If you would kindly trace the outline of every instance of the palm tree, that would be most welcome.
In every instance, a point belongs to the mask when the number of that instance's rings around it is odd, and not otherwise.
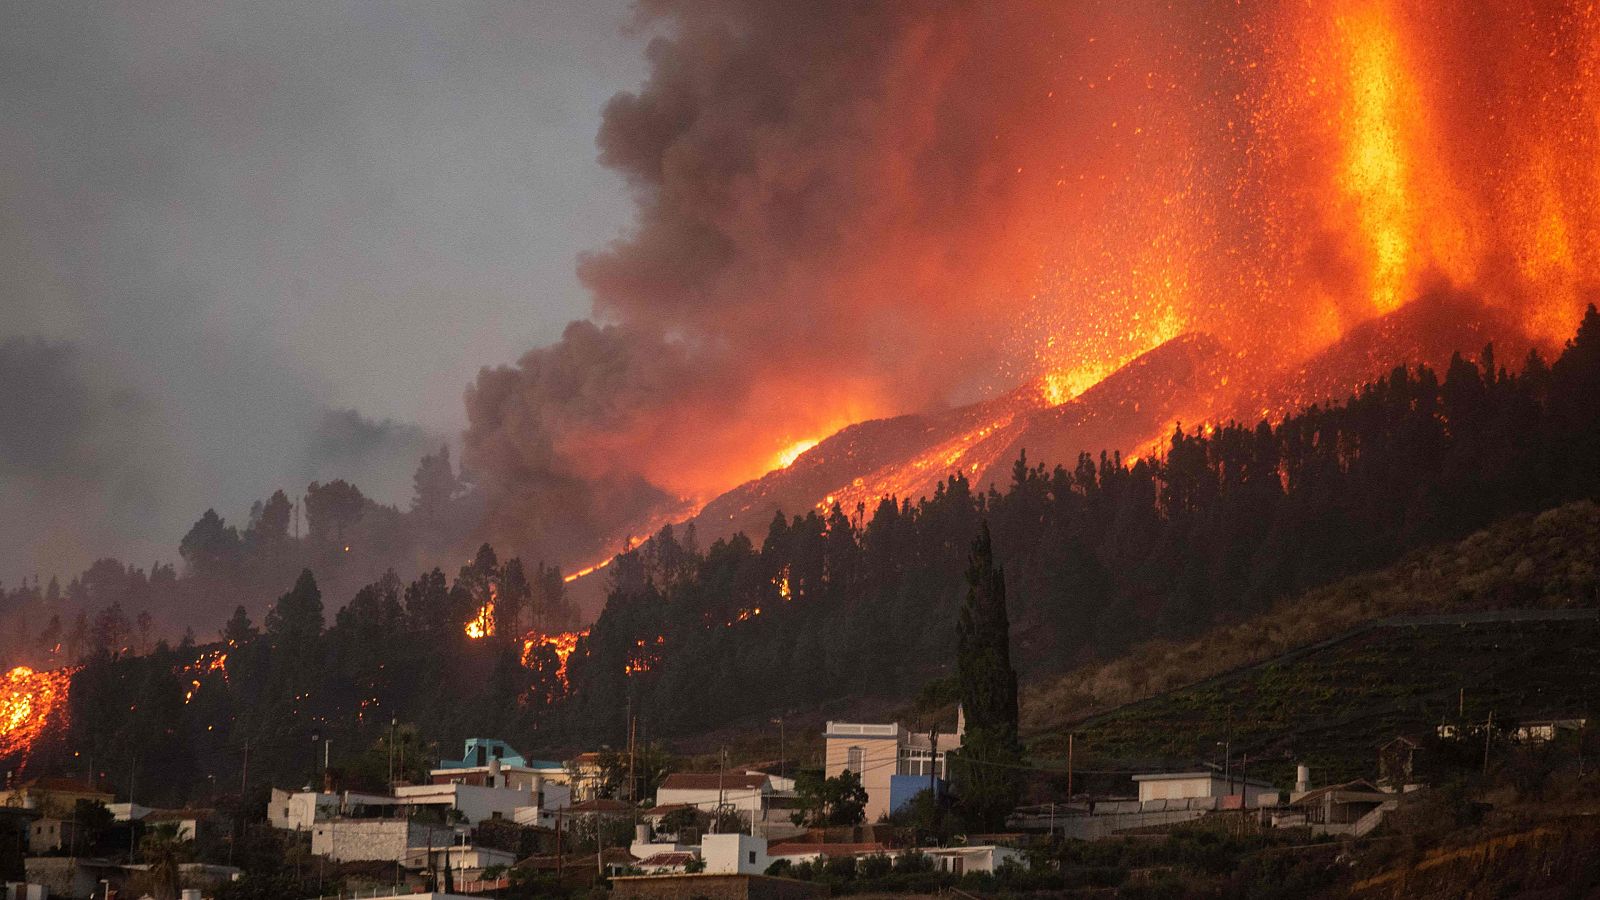
[[[155,900],[175,900],[179,892],[179,864],[185,860],[191,848],[191,841],[183,839],[178,824],[173,822],[163,822],[155,825],[145,834],[139,844],[140,857],[150,866],[149,872]]]

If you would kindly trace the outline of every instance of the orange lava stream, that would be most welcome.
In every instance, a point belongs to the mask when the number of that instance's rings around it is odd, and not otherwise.
[[[37,672],[28,666],[18,666],[11,669],[0,682],[0,759],[18,757],[25,760],[54,718],[65,716],[67,699],[75,666]]]

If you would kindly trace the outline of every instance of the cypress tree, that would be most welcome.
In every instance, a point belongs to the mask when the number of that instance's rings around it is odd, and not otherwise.
[[[1017,677],[1010,660],[1009,626],[1003,570],[994,563],[989,525],[984,519],[972,548],[967,572],[968,594],[958,622],[957,679],[966,728],[961,749],[954,757],[952,766],[960,807],[969,830],[1000,831],[1020,798],[1022,783],[1022,750],[1018,736],[1018,702]]]

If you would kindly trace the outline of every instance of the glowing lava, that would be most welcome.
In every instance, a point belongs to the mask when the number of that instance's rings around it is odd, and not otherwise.
[[[64,715],[72,674],[76,669],[71,667],[37,672],[28,666],[18,666],[8,671],[0,682],[0,760],[20,756],[24,761],[54,719]]]

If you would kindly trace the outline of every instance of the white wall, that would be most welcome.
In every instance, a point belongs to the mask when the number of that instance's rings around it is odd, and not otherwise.
[[[316,811],[319,807],[331,812],[338,809],[338,796],[333,794],[310,792],[292,792],[272,789],[267,811],[267,820],[272,827],[287,830],[305,830],[311,828],[315,820]]]
[[[759,813],[763,807],[762,800],[763,795],[761,789],[730,788],[719,791],[715,789],[671,789],[661,788],[657,790],[656,802],[658,806],[665,806],[682,804],[694,806],[709,813],[716,810],[720,796],[723,803],[741,812],[750,813]]]
[[[495,813],[505,820],[515,820],[516,808],[533,806],[533,795],[529,789],[493,788],[462,784],[404,786],[397,788],[396,794],[403,802],[414,805],[440,806],[459,810],[468,822],[475,824],[496,817]]]
[[[763,874],[771,862],[766,852],[767,845],[765,839],[742,834],[710,834],[702,837],[701,856],[705,863],[705,874]]]

